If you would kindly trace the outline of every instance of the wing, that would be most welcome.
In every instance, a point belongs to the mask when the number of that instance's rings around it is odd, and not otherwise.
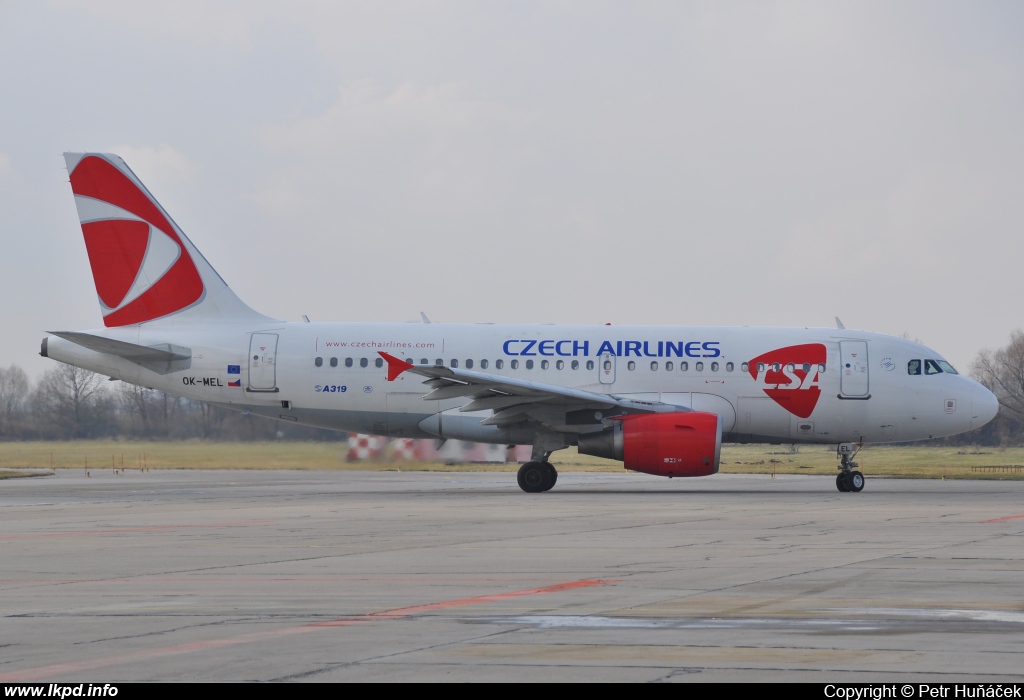
[[[404,372],[426,377],[425,385],[431,390],[423,396],[424,400],[470,399],[458,411],[465,412],[492,410],[494,414],[481,422],[485,425],[506,426],[526,420],[536,421],[551,429],[563,432],[588,432],[606,416],[636,413],[654,413],[688,411],[692,409],[659,402],[643,401],[607,394],[574,389],[556,385],[437,365],[415,365],[384,352],[378,352],[388,363],[388,381],[393,381]],[[594,418],[595,411],[601,412],[600,417]],[[574,416],[575,411],[586,415]]]

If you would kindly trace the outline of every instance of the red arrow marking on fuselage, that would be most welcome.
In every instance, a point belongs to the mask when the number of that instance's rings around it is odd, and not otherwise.
[[[382,351],[378,351],[378,354],[388,362],[388,368],[387,381],[393,381],[401,374],[414,366],[413,364]]]

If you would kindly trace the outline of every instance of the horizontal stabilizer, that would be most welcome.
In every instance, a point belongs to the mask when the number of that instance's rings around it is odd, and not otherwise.
[[[192,353],[190,348],[166,343],[149,346],[144,346],[80,332],[51,332],[50,334],[95,351],[120,357],[161,375],[189,369],[191,365]]]

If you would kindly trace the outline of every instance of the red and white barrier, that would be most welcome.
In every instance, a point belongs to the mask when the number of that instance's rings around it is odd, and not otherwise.
[[[375,436],[360,434],[350,434],[348,440],[348,451],[346,459],[351,462],[371,460],[379,459],[383,454],[387,439],[379,436]]]
[[[384,437],[361,434],[349,434],[346,461],[353,462],[373,460],[449,462],[460,463],[480,462],[487,463],[519,463],[529,461],[532,449],[530,445],[522,445],[509,449],[505,446],[449,440],[438,449],[434,440],[402,438],[389,439]]]

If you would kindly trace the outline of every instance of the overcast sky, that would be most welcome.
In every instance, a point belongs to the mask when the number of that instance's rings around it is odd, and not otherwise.
[[[847,326],[918,338],[965,370],[981,348],[1001,346],[1024,321],[1024,3],[1016,2],[429,2],[0,2],[0,225],[6,249],[0,260],[0,285],[4,302],[0,365],[17,363],[35,377],[52,364],[36,355],[43,330],[87,329],[103,325],[61,152],[106,150],[122,156],[239,295],[257,310],[284,319],[410,321],[423,309],[434,321],[830,326],[837,314]]]

